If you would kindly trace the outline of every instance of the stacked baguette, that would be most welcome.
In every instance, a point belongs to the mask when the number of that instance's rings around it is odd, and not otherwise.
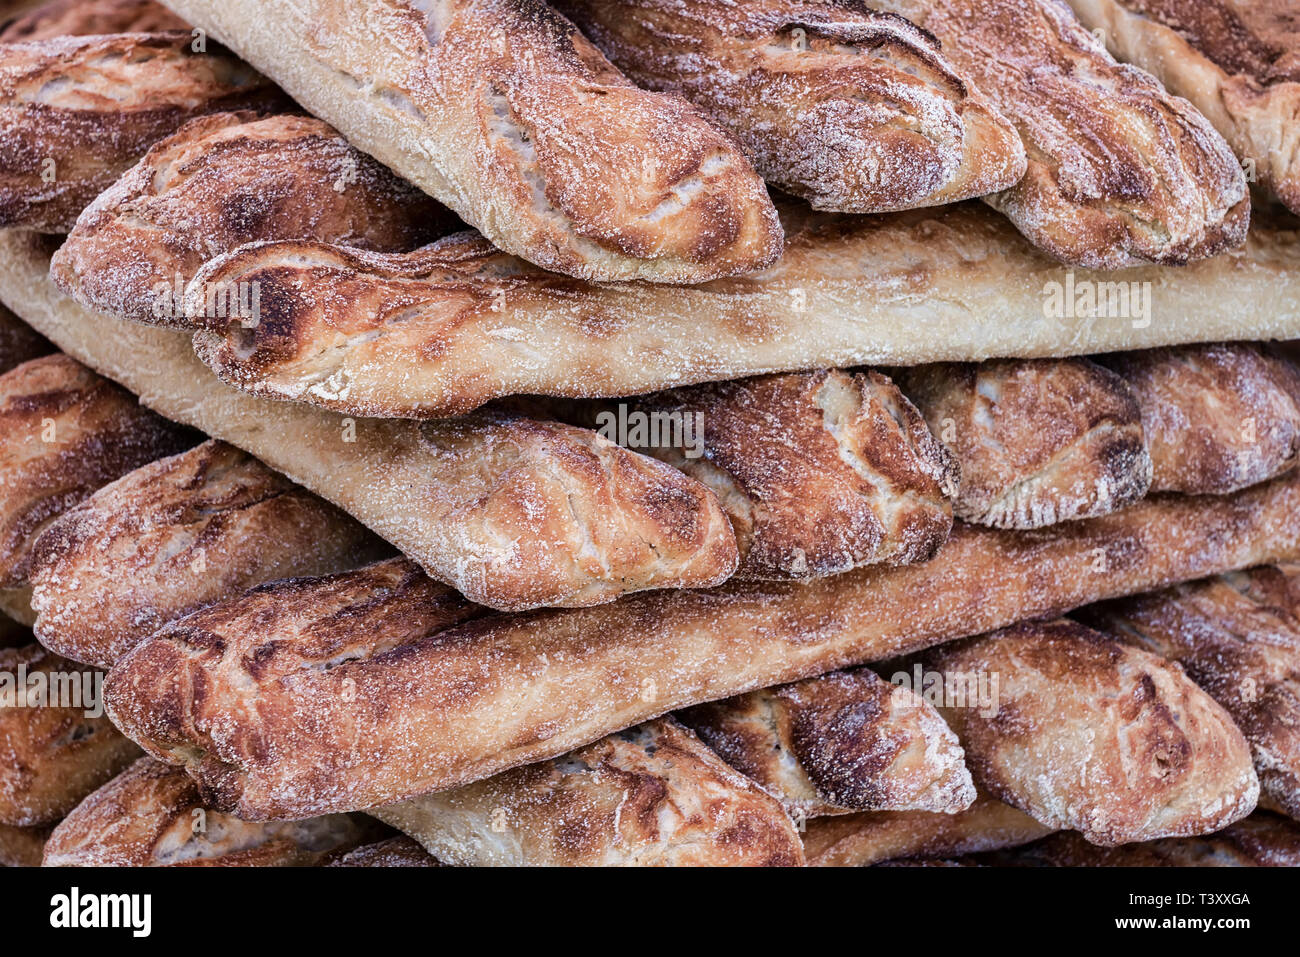
[[[1296,863],[1300,712],[1300,371],[1295,350],[1266,340],[1300,338],[1300,228],[1287,214],[1249,203],[1241,137],[1131,65],[1136,40],[1101,46],[1061,3],[898,2],[445,2],[56,0],[0,27],[0,121],[25,148],[0,156],[0,334],[0,602],[6,616],[0,692],[0,863],[61,865],[836,865],[931,860],[949,864]],[[72,118],[101,132],[60,172]],[[102,696],[78,708],[53,693],[102,686]],[[1210,32],[1186,40],[1227,71]],[[1124,14],[1147,44],[1160,17]],[[31,674],[46,675],[47,700],[28,701]],[[1287,200],[1285,163],[1264,184]]]

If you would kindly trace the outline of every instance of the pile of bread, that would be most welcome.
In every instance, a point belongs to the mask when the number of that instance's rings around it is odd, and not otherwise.
[[[1300,342],[1300,19],[1288,0],[485,0],[51,0],[7,5],[0,32],[0,473],[0,863],[59,865],[861,865],[1300,865]]]

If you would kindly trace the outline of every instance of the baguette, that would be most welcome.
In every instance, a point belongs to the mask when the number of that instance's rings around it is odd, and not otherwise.
[[[299,821],[251,825],[231,816],[204,808],[194,785],[182,772],[142,757],[78,805],[51,833],[44,850],[44,866],[309,866],[373,839],[377,828],[360,816],[334,815]]]
[[[339,242],[368,249],[405,252],[443,233],[454,219],[440,205],[352,147],[328,125],[309,117],[282,115],[260,118],[248,111],[215,114],[190,121],[172,135],[152,145],[143,158],[88,206],[51,264],[51,274],[60,287],[91,308],[136,321],[182,326],[191,325],[180,306],[184,285],[208,258],[255,240],[303,238]]]
[[[951,639],[1198,577],[1300,555],[1300,473],[1231,496],[1144,501],[1113,515],[1024,534],[959,526],[933,560],[920,565],[868,568],[807,583],[737,583],[712,591],[647,593],[600,607],[481,617],[453,626],[445,601],[413,600],[373,581],[380,566],[330,578],[268,585],[169,625],[118,662],[106,681],[107,708],[115,723],[157,759],[185,765],[215,806],[250,820],[362,809],[459,786],[519,765],[547,759],[669,711],[900,654]],[[345,615],[355,645],[343,661],[325,635]]]
[[[1028,529],[1110,513],[1143,497],[1150,486],[1152,466],[1144,441],[1141,414],[1135,397],[1118,376],[1085,359],[1010,360],[973,364],[938,364],[897,371],[897,378],[936,435],[947,441],[960,466],[961,484],[952,509],[961,520],[994,527]]]
[[[1300,214],[1300,139],[1294,119],[1300,109],[1300,41],[1291,4],[1274,0],[1069,0],[1074,12],[1088,29],[1103,36],[1112,55],[1152,73],[1175,95],[1186,98],[1211,121],[1236,152],[1261,187]]]
[[[1083,610],[1082,620],[1127,642],[1177,663],[1230,714],[1250,743],[1262,794],[1261,803],[1300,820],[1300,622],[1292,613],[1254,597],[1250,578],[1270,576],[1263,568],[1180,586],[1168,590]]]
[[[16,317],[5,306],[0,306],[0,375],[29,360],[53,352],[54,348],[49,342]]]
[[[641,90],[615,69],[573,25],[539,0],[169,0],[173,10],[218,37],[277,81],[308,110],[338,127],[348,140],[456,211],[499,248],[551,270],[595,281],[642,279],[680,284],[742,274],[770,266],[781,253],[781,226],[762,182],[731,140],[679,97]]]
[[[872,213],[952,202],[1009,188],[1025,174],[1025,151],[1012,125],[947,60],[933,37],[904,20],[840,0],[766,0],[741,5],[710,0],[560,0],[554,6],[574,20],[615,64],[643,87],[682,94],[734,136],[763,178],[809,201],[814,208],[853,213]]]
[[[1261,793],[1247,742],[1226,711],[1176,667],[1149,652],[1120,643],[1070,620],[1021,625],[981,637],[929,650],[918,659],[924,669],[944,677],[944,702],[938,709],[960,739],[979,789],[1021,810],[1052,829],[1078,830],[1089,842],[1106,846],[1214,832],[1251,813]],[[996,682],[995,709],[976,709],[966,699],[968,685],[976,681]]]
[[[1169,94],[1148,73],[1116,62],[1073,16],[1062,0],[883,0],[874,6],[906,17],[937,36],[947,57],[989,96],[996,108],[1015,123],[1029,155],[1028,172],[1018,184],[987,199],[1037,245],[1065,262],[1094,269],[1118,269],[1146,262],[1181,264],[1212,256],[1242,243],[1251,211],[1245,176],[1232,151],[1212,125],[1186,101]]]
[[[255,325],[209,317],[195,341],[197,353],[224,381],[258,395],[299,400],[360,415],[429,417],[459,414],[506,395],[618,396],[775,371],[1021,356],[1073,355],[1210,339],[1271,338],[1300,336],[1300,242],[1294,229],[1256,230],[1246,252],[1171,271],[1153,267],[1124,274],[1132,288],[1101,274],[1074,274],[1028,248],[1010,227],[980,207],[958,206],[869,218],[829,217],[789,210],[787,254],[760,278],[672,290],[647,285],[589,286],[529,268],[471,233],[450,237],[407,255],[379,255],[312,243],[289,242],[247,246],[209,261],[191,284],[197,290],[256,282],[264,300],[278,303],[275,318]],[[1108,303],[1089,313],[1082,290],[1093,290]]]
[[[99,688],[103,675],[92,669],[82,669],[34,644],[15,649],[0,649],[0,824],[16,827],[44,826],[60,820],[90,793],[141,755],[139,749],[119,732],[100,711]]]
[[[44,845],[50,831],[49,827],[31,828],[18,828],[0,824],[0,867],[37,867],[41,865]]]
[[[441,866],[439,861],[427,852],[420,844],[410,837],[400,836],[355,848],[328,861],[325,866],[336,867],[422,867]]]
[[[153,0],[49,0],[3,24],[0,34],[0,43],[29,42],[64,36],[98,35],[126,33],[153,33],[191,29],[187,23]]]
[[[1116,847],[1099,847],[1072,833],[1059,833],[1021,848],[978,856],[977,863],[1001,866],[1071,867],[1300,867],[1300,824],[1263,812],[1257,812],[1214,834],[1183,838],[1170,838]]]
[[[1152,490],[1195,494],[1231,492],[1275,476],[1300,462],[1300,368],[1252,343],[1224,343],[1124,353],[1101,358],[1130,384],[1141,409],[1142,425],[1153,464]]]
[[[970,807],[976,792],[956,738],[931,705],[909,689],[888,683],[866,668],[834,673],[686,709],[676,715],[725,761],[760,785],[799,819],[858,811],[927,811],[953,814]]]
[[[984,795],[979,795],[969,809],[955,814],[922,812],[878,812],[817,819],[809,822],[804,838],[805,855],[809,866],[867,866],[898,859],[938,858],[1023,845],[1051,833],[1051,829],[1018,810]]]
[[[44,646],[71,660],[106,668],[164,624],[213,602],[269,580],[351,569],[385,555],[390,549],[357,523],[241,451],[211,439],[185,453],[151,463],[106,486],[55,520],[35,542],[29,576],[37,637]]]
[[[58,354],[32,360],[0,376],[0,434],[5,437],[0,447],[0,589],[18,589],[27,586],[34,540],[56,517],[83,500],[101,486],[146,463],[192,445],[192,434],[136,404],[135,398],[66,355]]]
[[[231,109],[284,107],[286,100],[263,77],[224,51],[192,52],[189,32],[63,37],[29,43],[0,44],[0,226],[18,226],[52,232],[67,232],[85,206],[139,159],[154,142],[198,115]]]
[[[948,499],[958,484],[956,463],[930,432],[917,410],[888,379],[874,372],[851,374],[836,369],[703,385],[650,396],[631,404],[630,420],[639,414],[654,427],[645,451],[704,483],[716,493],[735,530],[740,553],[739,577],[777,580],[823,577],[873,563],[905,564],[930,559],[952,529],[952,511]],[[628,403],[595,415],[595,423],[608,438]],[[674,422],[684,437],[687,426],[694,427],[690,443],[672,440]],[[625,443],[640,448],[630,428]]]
[[[587,430],[492,411],[450,423],[358,421],[297,406],[249,400],[215,382],[193,358],[185,335],[95,316],[56,292],[45,273],[49,245],[35,235],[0,236],[0,246],[16,253],[0,271],[0,299],[20,305],[26,318],[54,336],[59,344],[93,360],[162,413],[248,451],[273,468],[341,508],[474,600],[500,609],[601,602],[640,588],[701,587],[725,581],[739,562],[733,531],[709,489],[663,464],[608,443]]]
[[[744,776],[734,771],[677,722],[667,717],[610,736],[560,758],[521,768],[450,792],[430,795],[368,812],[413,836],[441,862],[462,866],[802,866],[804,854],[798,833],[779,803]]]

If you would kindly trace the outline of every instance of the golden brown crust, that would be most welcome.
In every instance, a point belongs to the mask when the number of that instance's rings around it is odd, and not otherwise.
[[[808,866],[867,866],[894,859],[931,858],[993,850],[1028,843],[1052,831],[1021,811],[981,794],[969,809],[955,814],[920,812],[879,812],[817,819],[809,823],[803,839]]]
[[[106,668],[163,625],[208,604],[269,580],[307,575],[320,575],[357,567],[392,551],[362,526],[241,451],[211,439],[185,453],[150,463],[100,490],[56,519],[35,542],[29,575],[37,635],[42,644],[66,658]]]
[[[0,650],[0,749],[0,824],[28,827],[54,823],[74,808],[82,799],[139,756],[139,749],[102,716],[98,694],[102,674],[62,659],[34,644],[21,648]]]
[[[725,761],[752,779],[801,818],[875,810],[955,813],[969,807],[976,795],[959,743],[932,706],[910,690],[887,682],[866,668],[831,674],[686,709],[676,715]]]
[[[1227,712],[1178,669],[1155,655],[1121,643],[1066,619],[1040,624],[1021,624],[989,635],[932,649],[919,657],[925,668],[944,676],[945,690],[977,679],[997,682],[995,709],[976,709],[947,698],[939,710],[962,742],[974,780],[982,790],[1027,813],[1050,828],[1078,830],[1091,842],[1105,846],[1214,832],[1252,812],[1260,793],[1248,743]]]
[[[440,860],[459,866],[802,866],[804,854],[798,833],[779,803],[744,776],[731,769],[676,720],[665,718],[617,733],[557,759],[514,770],[466,787],[370,811],[382,820],[409,833]]]
[[[138,321],[189,326],[180,301],[185,285],[207,259],[257,240],[310,239],[342,243],[361,248],[396,252],[412,249],[446,232],[455,220],[443,207],[349,145],[334,129],[314,118],[291,115],[258,118],[253,112],[218,113],[190,121],[170,136],[155,143],[141,160],[88,206],[51,264],[51,275],[60,287],[91,308]]]
[[[44,866],[312,866],[326,857],[370,840],[378,828],[361,817],[334,815],[298,821],[254,825],[204,807],[195,786],[183,772],[146,758],[141,758],[87,798],[56,827],[45,845]]]
[[[29,360],[54,351],[54,346],[15,316],[5,306],[0,306],[0,375]]]
[[[1011,187],[1025,172],[1024,148],[1011,124],[947,61],[934,38],[900,17],[875,12],[855,0],[770,0],[734,5],[703,0],[563,0],[554,6],[574,20],[611,60],[642,86],[682,94],[735,137],[764,179],[808,200],[816,209],[871,213],[953,202]]]
[[[263,319],[257,326],[212,320],[196,338],[197,353],[224,381],[258,395],[308,401],[365,415],[430,416],[461,414],[506,395],[619,396],[781,370],[980,359],[992,356],[1065,356],[1213,338],[1282,338],[1300,336],[1300,235],[1293,230],[1255,230],[1246,253],[1195,264],[1179,271],[1176,284],[1160,266],[1125,273],[1125,281],[1151,284],[1150,315],[1179,317],[1177,322],[1143,321],[1140,315],[1046,316],[1044,291],[1114,283],[1112,274],[1075,274],[1035,251],[1004,221],[976,204],[872,217],[830,217],[789,211],[787,251],[781,262],[758,278],[671,289],[642,284],[596,286],[542,272],[496,250],[477,234],[459,234],[404,256],[385,256],[299,242],[250,246],[213,259],[199,272],[198,284],[259,283]]]
[[[960,466],[960,490],[952,508],[962,520],[1003,528],[1033,528],[1109,513],[1144,497],[1151,482],[1151,460],[1145,448],[1139,405],[1121,378],[1086,359],[1009,360],[972,364],[937,364],[898,371],[897,378],[936,435],[950,446]]]
[[[191,29],[187,23],[154,0],[50,0],[4,24],[0,32],[0,43],[29,42],[63,36],[99,35],[125,33],[151,33]]]
[[[224,110],[283,106],[283,97],[261,76],[225,52],[192,52],[189,32],[60,38],[0,46],[0,218],[0,225],[66,233],[85,206],[126,171],[153,143],[196,116]]]
[[[1261,186],[1273,193],[1292,210],[1300,213],[1300,133],[1294,119],[1300,107],[1300,32],[1289,4],[1253,0],[1069,0],[1075,12],[1089,29],[1101,32],[1114,56],[1152,72],[1173,94],[1187,98],[1214,123]]]
[[[408,836],[399,836],[356,848],[329,861],[325,866],[336,867],[431,867],[442,866],[440,862],[426,851],[418,842]]]
[[[1300,475],[1292,475],[1231,497],[1149,499],[1116,514],[1029,533],[959,527],[930,563],[868,568],[806,583],[737,583],[714,591],[649,593],[600,607],[484,617],[449,628],[445,602],[413,604],[399,593],[375,587],[374,571],[261,587],[166,628],[121,661],[107,680],[107,707],[117,724],[160,759],[185,763],[217,805],[251,819],[359,809],[458,786],[525,763],[546,759],[669,711],[894,655],[1107,598],[1300,555]],[[349,659],[325,671],[311,664],[322,654],[318,630],[332,631],[347,608]],[[262,674],[256,663],[263,656],[304,661],[292,680]]]
[[[1241,866],[1300,867],[1300,824],[1265,812],[1257,812],[1214,834],[1184,838],[1171,838],[1116,847],[1099,847],[1089,843],[1080,835],[1067,832],[1056,834],[1017,850],[979,856],[975,863],[1004,866],[1089,867],[1234,867]]]
[[[634,403],[634,411],[699,426],[699,449],[668,442],[645,450],[713,488],[732,523],[741,553],[740,577],[764,579],[818,578],[874,563],[904,564],[930,559],[951,530],[952,512],[947,498],[957,486],[957,466],[906,397],[883,375],[832,370],[709,384],[655,395]]]
[[[179,13],[218,36],[277,81],[311,112],[333,123],[352,143],[441,200],[501,248],[551,270],[598,281],[641,278],[661,282],[698,282],[771,266],[781,252],[781,227],[761,180],[730,139],[681,98],[642,90],[617,71],[573,25],[539,0],[375,0],[359,19],[357,7],[343,0],[183,0],[171,4]]]
[[[1300,459],[1300,368],[1254,343],[1224,343],[1157,349],[1111,355],[1101,359],[1126,380],[1136,396],[1153,465],[1152,491],[1223,494],[1263,481],[1294,467]]]
[[[193,444],[190,433],[141,407],[134,397],[65,355],[58,354],[29,361],[0,377],[0,494],[0,588],[25,586],[35,537],[55,518],[90,495],[101,486],[142,465]]]
[[[1028,152],[1028,172],[1017,185],[988,199],[1033,242],[1064,261],[1092,268],[1120,268],[1144,262],[1179,264],[1211,256],[1242,243],[1251,211],[1245,177],[1227,143],[1192,105],[1166,92],[1149,74],[1114,61],[1059,0],[885,0],[877,6],[906,16],[938,37],[947,56],[989,96],[996,108],[1015,123]]]
[[[1279,573],[1274,569],[1254,569],[1083,610],[1084,621],[1153,653],[1175,661],[1230,714],[1251,745],[1263,797],[1276,809],[1300,820],[1300,622],[1291,611],[1260,599]]]
[[[37,867],[41,865],[44,845],[50,832],[50,827],[21,828],[0,824],[0,867]]]

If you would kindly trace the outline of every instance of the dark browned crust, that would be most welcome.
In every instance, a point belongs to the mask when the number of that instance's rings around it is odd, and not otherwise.
[[[682,94],[733,135],[766,180],[810,201],[814,208],[856,213],[874,213],[956,201],[1010,187],[1025,173],[1025,158],[1020,139],[1006,119],[947,61],[934,37],[900,17],[873,11],[857,0],[767,0],[742,4],[676,0],[564,0],[554,5],[576,21],[610,59],[643,87]]]
[[[52,824],[73,809],[82,799],[139,756],[139,749],[119,733],[106,717],[87,717],[96,710],[93,694],[94,669],[77,666],[34,644],[14,649],[0,649],[0,672],[9,675],[0,713],[0,824],[22,828]],[[74,703],[60,694],[75,678],[80,707],[55,706],[57,702]],[[27,695],[38,692],[42,685],[48,690],[37,702]],[[38,686],[29,676],[43,675]],[[89,690],[92,701],[80,696]]]
[[[946,55],[989,96],[995,107],[1016,124],[1029,156],[1028,172],[1019,183],[987,200],[1010,218],[1032,242],[1063,261],[1090,268],[1115,269],[1143,263],[1182,264],[1218,254],[1244,241],[1251,212],[1245,176],[1226,141],[1189,103],[1171,95],[1149,74],[1115,62],[1059,0],[886,0],[878,6],[908,16],[937,36]]]
[[[1080,618],[1118,638],[1176,662],[1230,714],[1252,747],[1264,802],[1300,820],[1300,622],[1292,610],[1267,599],[1282,573],[1265,567],[1179,586],[1165,591],[1083,609]]]
[[[392,549],[350,518],[233,446],[212,439],[184,453],[148,464],[100,490],[56,519],[34,543],[29,573],[36,634],[43,645],[73,660],[108,668],[135,645],[172,620],[265,581],[348,570],[391,553]]]
[[[196,786],[182,771],[142,757],[76,807],[54,830],[44,847],[45,866],[311,866],[373,839],[383,830],[362,816],[336,815],[300,821],[269,824],[249,824],[203,806]]]
[[[253,70],[214,45],[209,52],[192,53],[190,32],[60,38],[0,46],[0,226],[66,233],[83,209],[126,170],[154,143],[197,115],[228,110],[285,108],[284,96]]]
[[[1015,850],[976,856],[971,863],[996,866],[1076,867],[1300,867],[1300,824],[1266,812],[1257,812],[1216,833],[1203,836],[1165,839],[1116,847],[1099,847],[1089,843],[1078,834],[1063,832]]]
[[[1021,811],[981,794],[969,809],[956,814],[920,812],[878,812],[817,819],[809,822],[803,838],[808,866],[866,866],[897,859],[937,858],[1022,845],[1047,835],[1052,831]]]
[[[795,826],[777,801],[710,751],[694,734],[669,717],[609,736],[557,759],[516,769],[467,787],[370,812],[415,837],[440,860],[453,865],[606,866],[802,866],[803,848]]]
[[[899,370],[895,375],[934,433],[952,449],[960,468],[960,489],[953,506],[955,515],[963,520],[1001,528],[1033,528],[1110,513],[1144,497],[1151,482],[1151,460],[1146,451],[1138,402],[1121,378],[1085,358],[1051,360],[998,360],[981,363],[946,363]]]
[[[949,813],[966,809],[976,797],[959,743],[931,705],[904,688],[888,683],[866,668],[834,673],[687,709],[676,715],[726,762],[748,776],[801,817],[874,810],[918,810]]]
[[[469,611],[440,597],[435,585],[411,583],[421,603],[377,585],[375,571],[263,587],[240,599],[219,604],[165,629],[119,662],[106,683],[109,714],[140,744],[163,760],[185,763],[217,805],[251,819],[366,808],[482,779],[513,766],[550,758],[665,712],[898,654],[1088,603],[1300,555],[1300,475],[1294,474],[1230,497],[1150,498],[1119,513],[1030,533],[959,528],[930,563],[889,568],[873,567],[806,583],[742,583],[711,591],[652,592],[603,606],[483,618],[438,631]],[[336,643],[352,650],[349,659],[324,672],[311,663]],[[346,637],[317,638],[340,630],[338,615],[350,608]],[[282,662],[266,674],[261,661]]]
[[[6,308],[0,304],[0,375],[29,360],[55,351],[54,346]]]
[[[0,824],[0,867],[38,867],[42,864],[43,849],[51,828],[45,827],[22,828]]]
[[[133,396],[66,356],[58,354],[29,361],[0,377],[0,495],[0,588],[16,588],[26,584],[34,539],[50,522],[105,484],[146,463],[177,452],[194,443],[193,434],[141,407]]]
[[[974,675],[999,682],[996,714],[949,701],[938,709],[961,740],[976,786],[1052,828],[1078,830],[1091,842],[1105,846],[1214,832],[1252,812],[1260,793],[1248,743],[1227,712],[1177,667],[1148,652],[1121,643],[1068,619],[1040,624],[1021,624],[992,634],[931,649],[918,658],[925,669],[944,675],[947,682]]]
[[[199,117],[150,147],[146,156],[91,204],[51,263],[51,274],[58,286],[90,308],[138,321],[177,326],[192,325],[180,302],[185,285],[208,259],[253,241],[311,239],[382,251],[405,252],[448,232],[456,220],[445,208],[351,146],[330,126],[309,116],[283,115],[260,118],[247,111]]]
[[[687,450],[669,445],[645,449],[714,489],[733,524],[742,556],[738,576],[759,579],[805,579],[827,576],[875,563],[902,564],[928,560],[950,534],[953,514],[947,498],[958,485],[957,464],[930,432],[917,410],[887,378],[874,372],[853,374],[831,370],[709,384],[652,396],[634,405],[645,414],[674,416],[701,423],[702,457],[690,457]]]
[[[1136,396],[1153,465],[1152,491],[1223,494],[1263,481],[1295,467],[1300,458],[1300,369],[1263,345],[1251,343],[1215,343],[1114,354],[1100,359],[1124,378]]]
[[[433,867],[442,866],[438,860],[431,855],[415,840],[406,836],[400,836],[355,848],[326,862],[324,866],[337,867]]]
[[[152,33],[190,29],[189,24],[153,0],[50,0],[2,24],[0,43],[29,42],[63,36],[99,35],[123,33]]]

